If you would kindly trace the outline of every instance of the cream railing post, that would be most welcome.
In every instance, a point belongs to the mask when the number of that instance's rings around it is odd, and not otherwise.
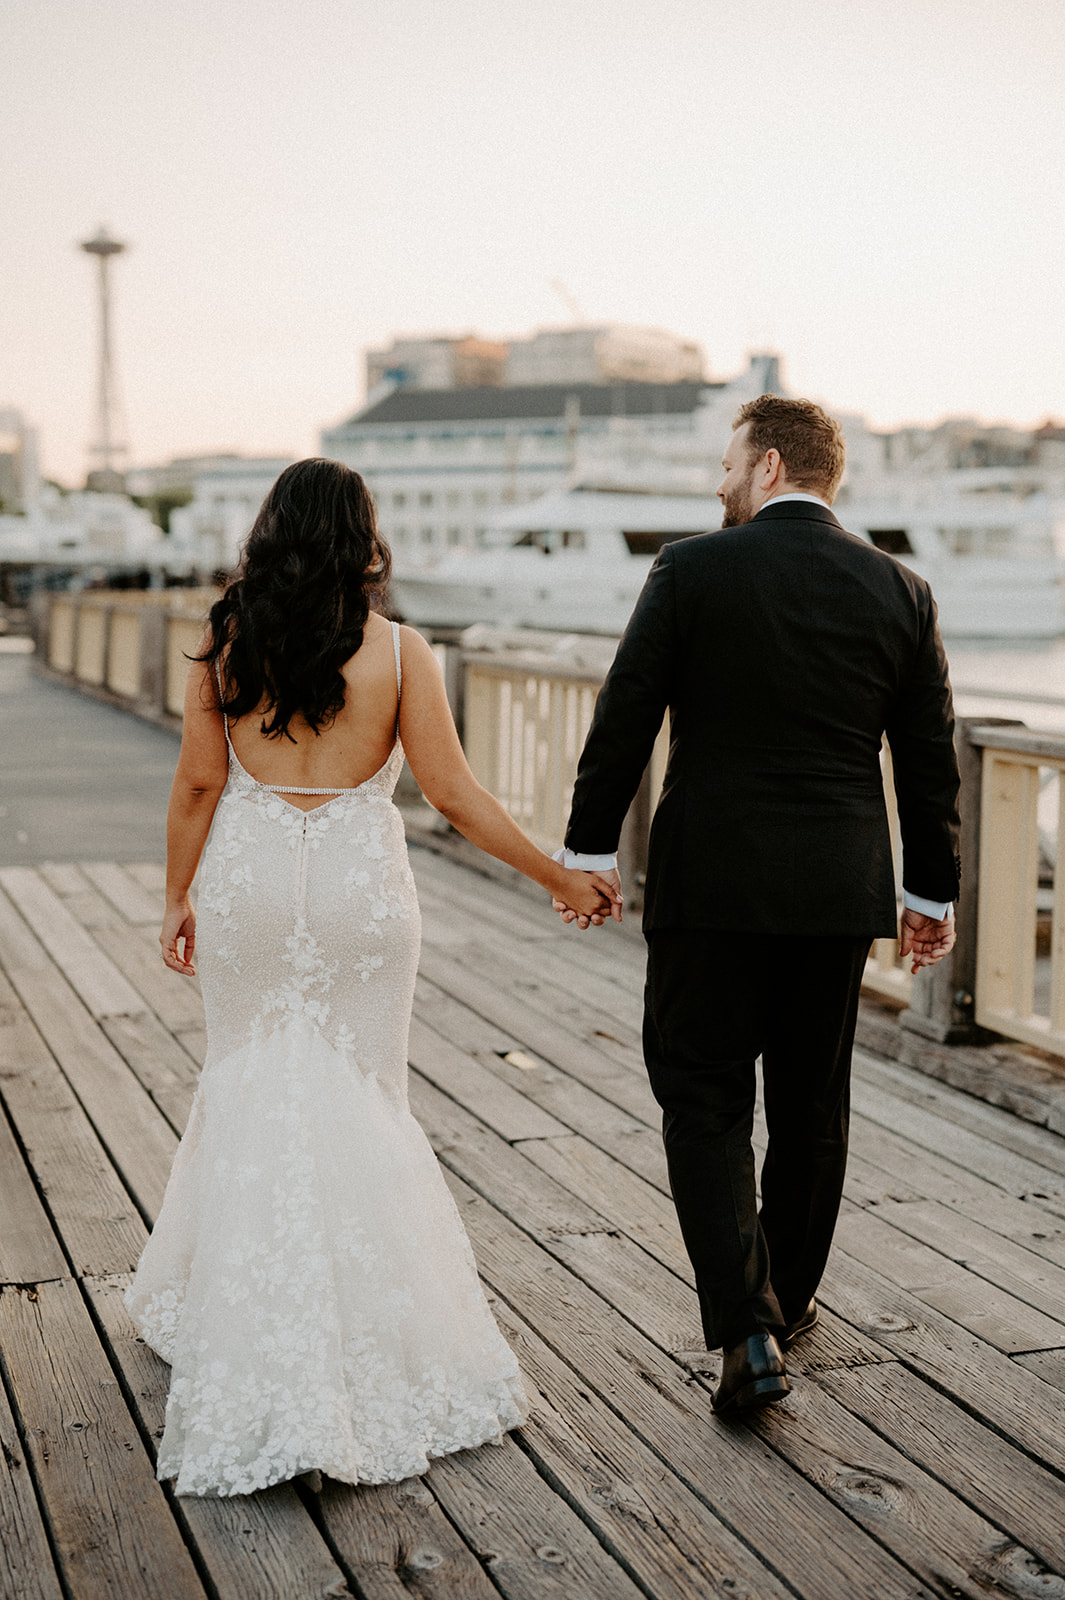
[[[959,853],[961,858],[961,889],[955,908],[956,940],[953,952],[934,966],[918,973],[912,984],[909,1008],[901,1013],[900,1024],[905,1030],[942,1044],[978,1043],[983,1034],[975,1021],[977,942],[981,895],[980,853],[983,749],[972,737],[975,729],[992,726],[1024,728],[1011,719],[984,718],[957,718],[955,739],[961,780]]]
[[[979,929],[977,1019],[1006,1032],[1009,1021],[1029,1018],[1033,1012],[1038,854],[1038,765],[1005,751],[985,748],[982,799],[983,834],[980,865],[984,910]]]

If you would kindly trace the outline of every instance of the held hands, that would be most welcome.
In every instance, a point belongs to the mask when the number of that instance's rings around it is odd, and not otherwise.
[[[955,927],[953,919],[938,921],[922,913],[908,909],[902,911],[900,935],[900,956],[904,958],[908,955],[912,956],[911,973],[916,974],[920,968],[930,966],[937,962],[953,948],[955,941]]]
[[[575,921],[580,929],[584,930],[590,925],[599,927],[611,916],[619,924],[622,920],[623,899],[620,876],[617,871],[587,873],[574,869],[563,869],[566,882],[564,894],[553,896],[552,908],[560,914],[563,922],[569,924]]]
[[[187,899],[172,906],[168,905],[165,912],[160,938],[163,960],[169,968],[184,975],[196,975],[193,963],[196,919],[191,903]]]

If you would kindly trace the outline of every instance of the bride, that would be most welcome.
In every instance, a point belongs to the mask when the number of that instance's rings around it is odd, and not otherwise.
[[[181,750],[168,813],[166,912],[160,941],[167,966],[190,976],[199,955],[207,1022],[208,1054],[159,1216],[125,1300],[141,1336],[173,1368],[157,1473],[188,1495],[242,1495],[307,1472],[351,1483],[395,1481],[427,1471],[429,1459],[499,1438],[528,1414],[518,1367],[486,1304],[467,1237],[426,1138],[407,1107],[405,1056],[421,929],[401,818],[391,798],[405,756],[427,800],[478,846],[514,866],[580,914],[599,921],[617,899],[605,879],[560,867],[532,844],[466,766],[431,647],[413,630],[388,623],[372,606],[386,585],[391,563],[362,477],[334,461],[305,460],[281,473],[249,534],[240,571],[215,605],[188,683]],[[198,923],[188,893],[202,853]]]

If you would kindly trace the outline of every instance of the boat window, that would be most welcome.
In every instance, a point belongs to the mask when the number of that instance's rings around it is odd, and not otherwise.
[[[871,543],[880,550],[896,556],[916,553],[905,528],[870,528],[867,533]]]
[[[623,535],[630,554],[639,556],[657,555],[663,545],[698,535],[709,530],[700,528],[688,530],[653,531],[647,530],[624,531]]]
[[[581,529],[567,529],[562,532],[562,544],[564,548],[575,549],[584,549],[586,545],[585,531]]]

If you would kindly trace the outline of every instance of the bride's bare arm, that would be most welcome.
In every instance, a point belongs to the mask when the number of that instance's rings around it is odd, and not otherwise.
[[[166,909],[160,941],[165,962],[173,969],[190,976],[194,973],[195,917],[188,896],[217,804],[227,782],[228,762],[224,729],[206,665],[194,661],[190,668],[186,691],[181,749],[170,796],[167,818]]]
[[[604,901],[614,900],[614,890],[602,876],[563,868],[533,844],[494,797],[477,782],[466,761],[452,717],[439,667],[428,643],[412,629],[402,629],[403,686],[400,721],[400,738],[415,779],[429,803],[476,846],[510,865],[549,891],[554,897],[585,916],[605,910]]]

